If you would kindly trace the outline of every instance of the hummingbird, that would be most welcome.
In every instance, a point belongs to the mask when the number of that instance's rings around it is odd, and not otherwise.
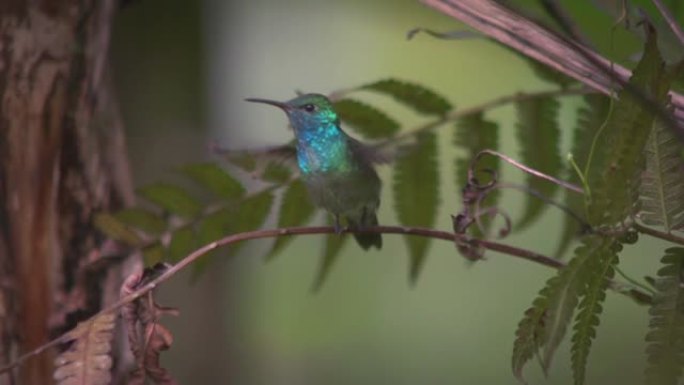
[[[325,95],[311,93],[302,95],[285,102],[249,97],[246,101],[268,104],[279,108],[286,113],[295,136],[297,164],[311,199],[315,206],[321,207],[333,215],[336,232],[341,233],[341,218],[352,229],[361,229],[378,224],[376,213],[380,203],[381,182],[372,164],[382,161],[372,149],[342,131],[339,117],[335,111],[331,102]],[[354,237],[359,245],[366,250],[373,246],[380,249],[382,245],[382,234],[355,233]]]

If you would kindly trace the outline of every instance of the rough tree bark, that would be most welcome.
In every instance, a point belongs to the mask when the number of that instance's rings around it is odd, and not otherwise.
[[[44,343],[57,332],[63,331],[116,297],[125,267],[122,258],[108,257],[101,238],[92,226],[93,214],[100,210],[112,209],[131,203],[132,193],[122,128],[106,74],[111,25],[118,3],[114,0],[0,0],[0,364],[5,364],[17,355]],[[0,384],[48,384],[52,382],[52,356],[47,353],[29,361],[16,373],[0,378]]]

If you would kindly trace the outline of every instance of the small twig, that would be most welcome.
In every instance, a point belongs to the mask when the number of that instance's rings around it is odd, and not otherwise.
[[[501,158],[501,159],[525,172],[558,185],[572,191],[580,194],[584,193],[582,188],[573,184],[556,178],[529,167],[503,154],[493,150],[485,149],[479,152],[473,159],[471,163],[471,170],[473,169],[473,165],[478,162],[482,155],[487,154]]]
[[[666,6],[661,0],[652,0],[652,1],[658,9],[661,14],[666,21],[670,28],[676,36],[680,42],[680,44],[684,45],[684,32],[681,27],[677,22],[672,14]]]
[[[636,230],[640,232],[651,236],[678,244],[684,246],[684,238],[673,234],[659,231],[649,227],[643,225],[637,222],[634,222],[633,226]]]
[[[320,226],[318,227],[299,227],[259,230],[231,235],[205,245],[192,252],[176,264],[170,267],[153,280],[129,294],[121,296],[119,300],[103,309],[91,317],[97,317],[107,313],[112,313],[152,291],[160,284],[167,280],[203,256],[218,248],[242,241],[283,236],[298,235],[336,234],[335,226]],[[566,266],[563,262],[532,251],[505,244],[485,240],[473,239],[465,235],[425,228],[394,226],[375,226],[359,231],[344,229],[342,233],[352,233],[356,232],[413,235],[421,236],[453,242],[460,239],[490,250],[513,256],[558,269]],[[1,374],[21,364],[26,360],[68,340],[69,336],[68,332],[22,356],[11,363],[0,368]],[[650,296],[635,288],[629,292],[621,291],[620,292],[634,299],[642,302],[650,300]],[[618,284],[612,281],[614,288]]]

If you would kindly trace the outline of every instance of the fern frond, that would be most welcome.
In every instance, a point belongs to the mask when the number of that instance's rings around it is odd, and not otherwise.
[[[557,120],[559,104],[554,98],[535,98],[517,102],[518,120],[516,125],[518,142],[521,150],[521,156],[523,163],[548,175],[558,176],[561,170],[561,159],[559,151],[559,144],[560,138]],[[535,221],[549,205],[530,194],[526,194],[525,210],[517,225],[518,229],[524,228]],[[526,185],[550,199],[558,189],[557,185],[528,174],[526,174]]]
[[[545,374],[551,365],[555,351],[562,341],[585,286],[591,275],[592,258],[598,253],[603,252],[608,241],[598,236],[592,236],[585,239],[583,244],[576,249],[574,258],[553,277],[549,279],[534,301],[531,309],[527,311],[516,332],[512,361],[514,374],[523,382],[522,371],[523,367],[532,357],[541,352],[540,359]]]
[[[437,156],[437,146],[435,133],[426,132],[418,135],[416,144],[409,153],[399,159],[396,164],[393,186],[395,205],[399,222],[403,225],[411,225],[429,227],[433,226],[436,219],[439,202],[439,180]],[[409,250],[411,263],[410,270],[410,279],[414,283],[421,270],[429,244],[429,239],[425,237],[405,236]]]
[[[646,170],[642,175],[640,187],[640,198],[641,204],[639,216],[645,224],[651,225],[662,226],[666,232],[684,225],[684,162],[681,155],[684,146],[663,123],[657,122],[649,138],[645,149],[646,161]]]
[[[584,383],[587,361],[592,342],[596,335],[596,329],[600,321],[599,316],[603,310],[602,305],[605,299],[610,280],[613,278],[618,260],[615,250],[617,244],[612,239],[606,238],[602,243],[592,250],[586,271],[588,278],[581,294],[582,299],[579,305],[572,338],[571,357],[574,381],[576,385],[580,385]]]
[[[656,291],[649,313],[651,317],[649,324],[650,330],[646,336],[648,361],[646,372],[646,382],[653,385],[678,384],[684,365],[684,248],[669,248],[660,262],[664,265],[658,272],[658,277],[655,282]]]
[[[638,202],[638,191],[641,173],[645,166],[644,149],[649,136],[655,124],[657,112],[652,108],[646,106],[629,91],[622,90],[603,131],[598,138],[595,151],[603,152],[602,156],[592,160],[587,173],[587,177],[591,190],[591,201],[587,210],[590,225],[617,225],[630,216]],[[655,34],[651,33],[648,37],[643,56],[634,71],[629,83],[645,93],[660,104],[664,104],[672,78],[665,69],[663,61],[657,47]]]
[[[110,312],[80,323],[71,331],[67,335],[71,345],[68,350],[60,354],[55,360],[56,368],[53,375],[58,385],[110,385],[111,377],[110,371],[113,361],[110,353],[116,316]]]
[[[418,113],[443,116],[453,108],[446,98],[439,94],[419,84],[395,79],[386,79],[359,87],[361,89],[383,93],[392,97],[399,102],[413,109]]]

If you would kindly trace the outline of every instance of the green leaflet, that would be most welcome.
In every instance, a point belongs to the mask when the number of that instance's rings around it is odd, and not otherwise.
[[[135,207],[133,208],[129,208],[123,209],[113,214],[115,218],[122,222],[127,226],[133,227],[151,235],[159,235],[165,231],[167,227],[166,221],[158,214],[140,207]]]
[[[532,306],[526,310],[523,318],[519,323],[515,333],[516,338],[513,345],[512,363],[512,370],[515,377],[522,383],[526,383],[523,376],[522,372],[527,362],[536,355],[543,346],[545,337],[544,332],[545,319],[547,315],[548,301],[548,285],[540,292],[538,297],[534,301]]]
[[[117,218],[113,215],[108,213],[99,213],[94,216],[93,225],[109,237],[125,243],[131,246],[136,247],[142,245],[143,241],[137,233],[129,228],[127,224]]]
[[[595,151],[604,153],[600,156],[592,159],[586,174],[591,191],[591,201],[587,208],[589,224],[595,225],[613,225],[621,223],[633,212],[634,207],[638,202],[637,193],[640,180],[640,174],[645,165],[643,150],[653,127],[656,114],[652,109],[647,107],[630,92],[622,90],[618,95],[617,101],[603,131],[599,134]],[[657,47],[655,34],[650,32],[642,58],[635,69],[629,83],[638,88],[662,105],[672,79],[664,68],[664,64]]]
[[[202,207],[199,201],[194,198],[186,191],[178,186],[166,183],[156,183],[142,187],[138,191],[139,195],[170,213],[178,215],[185,218],[193,218],[200,214]]]
[[[659,270],[655,285],[657,291],[653,299],[653,303],[649,310],[650,320],[649,325],[650,329],[646,336],[648,363],[645,373],[646,377],[646,383],[650,385],[662,385],[669,384],[676,385],[680,380],[684,363],[684,247],[668,248],[665,255],[661,260],[663,267]]]
[[[384,139],[390,137],[400,130],[400,124],[381,111],[367,104],[351,99],[343,99],[334,102],[334,108],[342,121],[350,126],[365,138],[370,139]]]
[[[307,190],[305,185],[299,178],[291,183],[285,192],[282,199],[278,220],[278,227],[280,228],[304,225],[309,222],[315,211],[314,207],[310,202]],[[293,237],[277,237],[267,258],[273,257],[285,247],[289,242],[293,240]]]
[[[587,362],[592,342],[596,335],[596,329],[600,321],[599,316],[603,310],[602,305],[606,296],[606,291],[609,286],[609,280],[613,278],[618,260],[615,241],[611,239],[603,239],[603,243],[591,251],[591,256],[588,262],[589,266],[586,271],[588,275],[587,283],[581,293],[582,300],[579,305],[572,337],[571,357],[574,381],[576,385],[584,384]]]
[[[168,261],[176,262],[182,259],[199,246],[196,238],[196,234],[192,226],[188,225],[175,230],[171,235],[171,239],[168,248]]]
[[[559,104],[555,99],[547,98],[535,98],[522,101],[516,103],[518,118],[516,128],[518,143],[521,149],[521,159],[524,164],[552,176],[559,176],[561,169],[561,159],[559,153],[559,131],[557,119]],[[532,224],[549,205],[531,194],[526,194],[525,210],[517,226],[518,230]],[[547,198],[552,198],[558,188],[556,184],[543,180],[532,175],[526,173],[526,186],[540,193]]]
[[[465,154],[457,158],[455,162],[455,178],[458,192],[468,183],[467,178],[467,171],[473,158],[483,149],[490,149],[497,150],[499,145],[498,134],[498,125],[492,121],[485,120],[482,113],[475,113],[464,116],[457,121],[453,142],[455,146],[460,147],[466,150]],[[477,170],[492,170],[496,175],[500,175],[500,158],[491,156],[484,156],[477,164]],[[492,207],[496,207],[500,193],[496,190],[491,192],[483,202],[481,208]],[[491,175],[484,173],[477,173],[480,184],[485,184],[491,180]],[[469,233],[479,239],[483,236],[476,225],[469,226]],[[491,223],[486,217],[482,217],[483,222],[486,231]]]
[[[222,208],[202,218],[198,224],[197,229],[197,241],[199,245],[205,245],[222,238],[230,234],[230,227],[232,223],[236,218],[235,211],[229,208]],[[226,253],[225,249],[215,249],[194,264],[193,274],[193,278],[198,277],[201,272],[207,267],[211,259],[223,252]],[[236,245],[233,245],[229,251],[233,250]]]
[[[420,85],[394,79],[387,79],[359,87],[359,89],[369,90],[386,94],[409,107],[422,114],[443,116],[453,108],[446,98]]]
[[[591,94],[584,97],[584,105],[577,111],[577,123],[573,133],[573,143],[571,153],[580,170],[584,170],[593,138],[607,117],[611,100],[606,96],[598,94]],[[554,255],[560,257],[565,253],[573,240],[579,236],[580,224],[569,215],[564,215],[563,220],[563,226],[562,235]],[[581,195],[566,189],[564,193],[565,199],[565,205],[579,215],[584,216],[585,210],[585,198]],[[567,168],[568,181],[580,185],[581,181],[574,169],[567,162]],[[594,157],[599,156],[602,152],[594,153]]]
[[[681,143],[664,124],[657,122],[652,130],[645,149],[646,163],[646,170],[642,175],[640,187],[640,195],[641,209],[639,216],[645,224],[650,225],[662,226],[666,232],[676,229],[684,224],[684,180],[683,176],[684,162],[681,155],[683,147]]]
[[[338,259],[341,250],[350,238],[349,234],[332,234],[325,236],[325,241],[323,253],[317,274],[311,288],[312,292],[318,292],[327,280],[334,266]],[[329,224],[333,224],[331,220]]]
[[[439,185],[437,155],[436,134],[429,132],[418,134],[416,143],[406,155],[397,160],[393,184],[395,206],[399,222],[403,225],[411,225],[429,227],[433,226],[436,219],[439,202]],[[424,237],[405,236],[409,249],[411,262],[410,273],[411,282],[415,283],[422,267],[429,243],[429,239]]]
[[[245,188],[236,180],[215,163],[198,163],[182,166],[181,171],[203,187],[215,194],[217,196],[229,200],[240,198],[245,195]]]
[[[250,172],[254,171],[256,169],[257,163],[255,156],[252,154],[242,152],[244,153],[231,154],[227,154],[225,157],[230,163],[243,170],[243,171]]]
[[[612,240],[602,238],[598,236],[592,236],[584,239],[584,244],[577,248],[573,259],[553,277],[548,280],[519,325],[516,335],[512,357],[513,371],[517,378],[523,381],[522,370],[527,362],[543,348],[540,358],[543,370],[547,372],[550,367],[556,350],[561,343],[579,300],[589,279],[592,266],[592,259],[612,244]]]
[[[291,176],[291,172],[290,168],[280,162],[274,161],[270,161],[266,166],[261,176],[261,179],[267,182],[278,184],[282,184],[288,181]]]

